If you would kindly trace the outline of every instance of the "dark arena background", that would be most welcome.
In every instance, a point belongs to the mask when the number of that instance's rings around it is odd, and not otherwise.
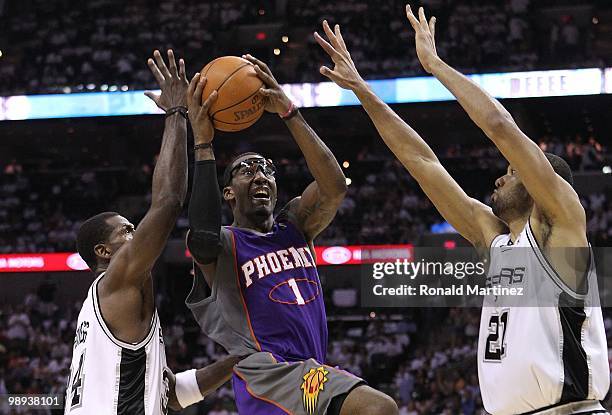
[[[414,50],[414,35],[405,16],[404,2],[352,0],[317,1],[91,0],[0,0],[0,394],[64,394],[69,374],[76,319],[93,275],[74,254],[76,234],[83,220],[106,209],[119,212],[137,224],[150,204],[151,178],[162,135],[163,117],[141,92],[158,88],[145,63],[154,49],[170,49],[186,61],[188,78],[216,56],[251,54],[266,62],[314,130],[335,154],[347,178],[348,193],[333,223],[315,240],[329,326],[328,364],[345,368],[395,399],[402,414],[484,414],[478,383],[476,357],[480,315],[479,308],[370,308],[361,306],[360,253],[365,249],[381,257],[399,257],[416,245],[451,250],[467,243],[444,221],[408,173],[385,146],[362,107],[347,95],[328,88],[318,69],[330,61],[311,37],[324,18],[342,25],[344,37],[358,70],[403,119],[421,134],[465,191],[488,205],[496,178],[504,174],[507,162],[447,92],[422,70]],[[437,47],[441,57],[465,74],[487,74],[482,84],[505,105],[523,131],[544,150],[562,156],[573,169],[577,192],[586,211],[589,242],[596,248],[612,245],[612,3],[604,0],[509,0],[491,1],[421,0],[420,4],[438,18]],[[207,365],[226,353],[203,335],[184,302],[194,278],[184,242],[188,224],[186,205],[153,272],[157,307],[161,319],[169,367],[175,372]],[[266,113],[254,126],[237,133],[216,133],[214,141],[219,177],[231,157],[253,149],[274,160],[278,168],[279,209],[313,181],[297,146],[278,116]],[[230,383],[183,414],[237,414]],[[16,409],[1,401],[0,413],[53,413],[49,410]],[[612,311],[603,309],[608,341],[612,335]],[[231,211],[224,205],[223,225],[231,224]],[[612,409],[612,397],[603,404]]]

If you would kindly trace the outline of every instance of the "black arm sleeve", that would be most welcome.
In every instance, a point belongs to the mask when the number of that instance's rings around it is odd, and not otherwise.
[[[187,245],[194,259],[201,264],[207,264],[215,261],[220,251],[221,213],[221,196],[218,183],[216,165],[215,160],[204,160],[195,162],[193,184],[188,212],[190,230],[187,240]]]

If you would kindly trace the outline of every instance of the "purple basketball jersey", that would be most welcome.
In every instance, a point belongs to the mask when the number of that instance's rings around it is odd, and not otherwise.
[[[259,234],[246,230],[227,226],[233,236],[236,259],[236,268],[241,292],[252,333],[261,351],[271,352],[280,361],[295,361],[313,358],[320,362],[325,362],[328,333],[326,316],[321,285],[313,258],[303,235],[295,225],[288,221],[274,224],[272,231],[266,234]]]

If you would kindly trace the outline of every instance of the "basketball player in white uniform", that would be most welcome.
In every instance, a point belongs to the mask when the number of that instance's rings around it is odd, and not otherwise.
[[[585,213],[573,188],[570,167],[559,157],[545,153],[521,131],[501,104],[464,76],[450,67],[437,56],[434,40],[435,17],[428,22],[421,8],[417,19],[407,5],[407,16],[416,33],[417,55],[425,70],[432,74],[450,90],[472,119],[493,142],[510,164],[506,174],[497,180],[491,208],[468,196],[442,166],[431,149],[420,136],[371,91],[356,69],[337,25],[333,31],[325,21],[323,26],[328,41],[315,33],[315,39],[333,60],[334,68],[321,67],[321,73],[343,88],[353,90],[385,142],[416,180],[444,218],[477,248],[493,247],[488,282],[493,285],[518,285],[538,292],[537,300],[531,297],[531,308],[520,304],[499,306],[497,297],[486,297],[482,312],[478,356],[479,381],[485,409],[492,414],[586,414],[606,412],[600,403],[609,389],[609,371],[606,341],[593,264],[587,239]]]
[[[91,286],[78,318],[70,375],[66,396],[65,415],[102,414],[106,415],[133,414],[156,415],[166,414],[168,407],[179,409],[197,401],[229,379],[236,358],[228,358],[198,371],[193,370],[174,375],[167,368],[161,327],[155,307],[151,269],[164,248],[167,239],[181,210],[187,190],[187,158],[186,93],[188,89],[183,59],[178,70],[172,51],[168,50],[169,68],[165,64],[159,52],[155,50],[154,59],[148,59],[148,64],[161,88],[161,96],[146,93],[166,114],[165,126],[160,154],[153,175],[151,206],[136,230],[126,218],[114,212],[101,213],[84,222],[78,233],[77,244],[79,253],[98,277]],[[192,88],[198,82],[192,81]]]

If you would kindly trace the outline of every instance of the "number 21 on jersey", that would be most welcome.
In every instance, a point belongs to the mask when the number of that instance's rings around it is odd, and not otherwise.
[[[506,355],[507,352],[505,338],[507,333],[509,309],[505,309],[498,313],[492,314],[489,320],[488,330],[489,334],[485,343],[484,361],[489,362],[501,362]]]

